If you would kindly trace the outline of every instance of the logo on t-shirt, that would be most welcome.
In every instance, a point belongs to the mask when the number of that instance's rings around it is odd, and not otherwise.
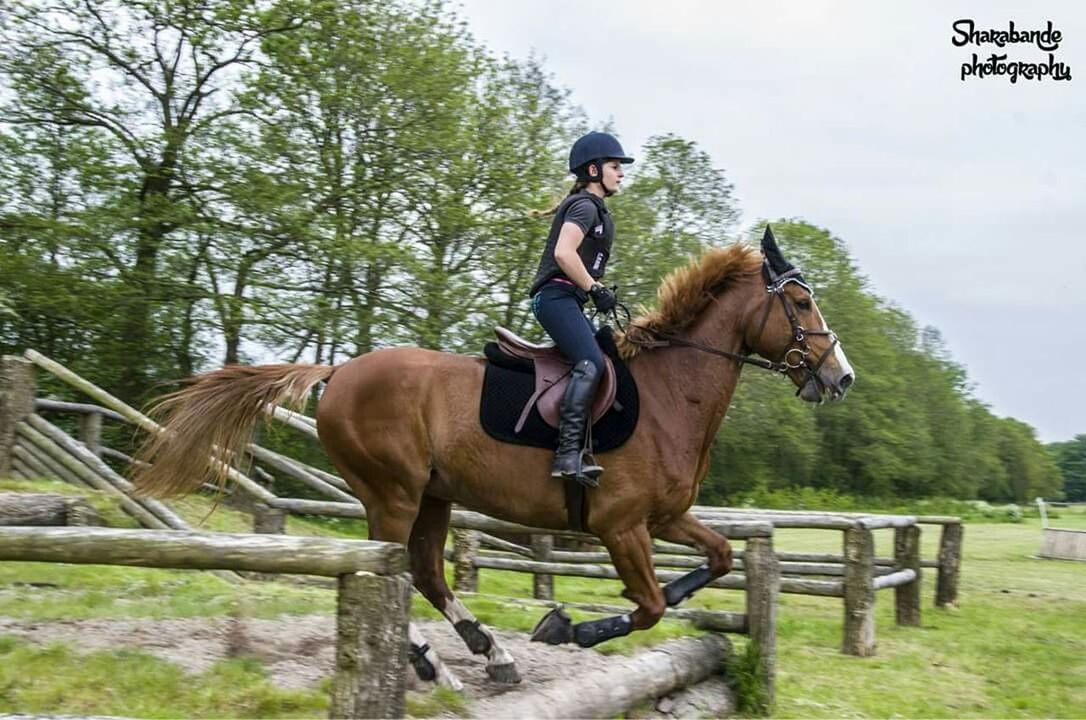
[[[593,270],[599,270],[604,259],[604,253],[598,253],[595,260],[593,264]]]
[[[599,224],[594,228],[593,229],[594,234],[597,236],[602,236],[604,227],[603,224]]]

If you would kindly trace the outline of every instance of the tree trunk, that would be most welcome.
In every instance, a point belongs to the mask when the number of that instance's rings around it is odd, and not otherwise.
[[[125,356],[117,359],[121,365],[118,393],[121,398],[128,402],[138,401],[148,387],[149,373],[148,357],[152,355],[152,315],[155,303],[160,300],[156,289],[159,252],[171,225],[161,216],[171,202],[169,195],[174,171],[183,136],[178,134],[166,145],[160,162],[147,172],[139,193],[140,210],[138,216],[136,258],[129,274],[129,292],[121,312],[120,335],[124,340]],[[167,134],[176,128],[165,128]]]

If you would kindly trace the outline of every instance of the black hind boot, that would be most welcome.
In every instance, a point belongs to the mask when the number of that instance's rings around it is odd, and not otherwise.
[[[593,463],[589,450],[582,451],[586,430],[591,420],[591,410],[599,380],[598,368],[590,361],[584,360],[576,364],[571,372],[571,378],[559,407],[559,442],[552,468],[552,477],[575,480],[589,487],[598,487],[603,468]],[[589,458],[589,464],[584,463],[584,454]]]

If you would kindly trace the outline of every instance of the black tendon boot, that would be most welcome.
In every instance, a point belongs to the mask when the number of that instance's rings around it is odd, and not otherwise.
[[[589,487],[599,487],[598,477],[603,472],[603,468],[593,463],[587,464],[583,463],[582,450],[586,430],[591,420],[591,411],[599,379],[598,371],[592,362],[584,360],[575,365],[571,372],[571,378],[561,401],[559,412],[559,442],[552,468],[552,477],[575,480]]]

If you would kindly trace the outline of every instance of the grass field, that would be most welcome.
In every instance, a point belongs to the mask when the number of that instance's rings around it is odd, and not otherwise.
[[[842,608],[840,600],[792,595],[781,596],[776,717],[1086,717],[1086,563],[1035,560],[1042,536],[1036,519],[1017,524],[968,523],[966,527],[960,610],[938,611],[931,607],[933,588],[929,573],[925,576],[923,628],[894,627],[892,590],[878,595],[878,657],[857,658],[840,655]],[[327,684],[306,692],[272,687],[259,663],[247,657],[234,658],[196,676],[144,653],[124,649],[81,654],[62,644],[43,648],[0,633],[0,712],[124,715],[135,717],[319,717],[327,714]],[[31,621],[88,618],[219,617],[230,614],[264,618],[333,611],[335,594],[327,588],[269,583],[230,584],[207,573],[0,562],[0,617]],[[521,610],[489,598],[475,597],[466,602],[484,622],[511,629],[531,629],[541,612]],[[617,582],[557,577],[556,596],[565,600],[620,602]],[[839,531],[785,531],[777,535],[777,549],[813,552],[839,551]],[[480,594],[529,596],[530,576],[483,570]],[[609,645],[612,652],[626,652],[691,630],[683,624],[669,622]],[[291,533],[359,536],[362,524],[349,522],[308,522],[290,519]],[[710,590],[689,603],[707,607],[741,609],[741,593]],[[245,517],[221,507],[207,522],[208,529],[246,531]],[[440,695],[410,707],[417,714],[434,714],[457,703]],[[0,481],[0,490],[70,490],[67,486]],[[192,523],[207,513],[207,501],[194,499],[180,509]],[[1063,512],[1052,525],[1086,529],[1086,515]],[[937,529],[924,527],[924,557],[934,557]],[[879,554],[888,554],[892,531],[876,531]],[[415,614],[435,618],[436,613],[416,599]]]

